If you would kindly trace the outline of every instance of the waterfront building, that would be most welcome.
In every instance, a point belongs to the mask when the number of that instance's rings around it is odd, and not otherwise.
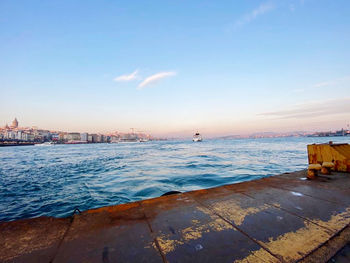
[[[51,140],[55,141],[59,141],[60,137],[61,136],[57,133],[51,133]]]
[[[59,141],[64,141],[65,139],[65,137],[66,133],[62,132],[60,132],[59,135]]]
[[[107,136],[103,135],[101,135],[101,142],[107,142]]]
[[[114,135],[113,134],[110,138],[110,142],[112,143],[116,143],[119,142],[119,137]]]
[[[22,140],[27,141],[34,141],[35,137],[33,136],[35,135],[28,132],[23,132],[22,135]]]
[[[67,138],[68,141],[77,141],[81,140],[80,133],[68,133]]]
[[[92,142],[94,143],[98,142],[98,135],[96,134],[91,134],[92,138]]]
[[[26,133],[22,133],[21,139],[25,141],[29,141],[28,138],[28,134]]]
[[[81,133],[80,136],[80,140],[86,142],[88,141],[88,133]]]
[[[35,139],[33,134],[27,134],[28,141],[34,141],[34,139]]]
[[[98,134],[97,137],[97,142],[101,143],[105,143],[108,142],[108,136],[102,134]]]
[[[46,130],[34,130],[33,133],[34,136],[36,141],[46,141],[50,139],[51,137],[50,131]]]
[[[7,131],[6,135],[6,139],[12,139],[12,140],[16,138],[15,132],[10,130],[11,131]]]
[[[17,141],[18,140],[22,140],[22,131],[17,131],[16,136]]]

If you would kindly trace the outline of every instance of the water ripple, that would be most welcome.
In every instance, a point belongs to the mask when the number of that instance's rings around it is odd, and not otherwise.
[[[23,218],[43,216],[51,216],[62,217],[71,215],[76,206],[83,210],[133,201],[159,196],[168,191],[186,191],[212,187],[251,180],[285,172],[289,172],[305,168],[307,163],[306,143],[325,142],[324,138],[278,138],[274,139],[225,140],[207,140],[200,143],[194,143],[187,141],[154,142],[142,143],[76,145],[60,145],[48,147],[4,147],[0,149],[0,221],[6,221]],[[349,138],[339,138],[326,138],[338,142],[348,142]]]

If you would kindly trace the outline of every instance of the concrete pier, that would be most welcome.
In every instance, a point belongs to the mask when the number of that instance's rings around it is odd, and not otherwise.
[[[45,217],[0,223],[0,262],[192,262],[326,262],[350,242],[350,173],[336,173],[326,176],[320,176],[315,180],[306,180],[306,170],[253,181],[161,197],[137,202],[85,211],[70,218],[51,218]]]

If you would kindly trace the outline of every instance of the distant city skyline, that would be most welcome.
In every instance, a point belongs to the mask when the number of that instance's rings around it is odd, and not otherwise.
[[[115,131],[107,133],[98,133],[76,132],[60,130],[52,130],[34,126],[30,127],[20,126],[16,117],[10,125],[0,126],[0,146],[12,146],[25,145],[23,146],[45,143],[45,145],[60,144],[75,144],[98,143],[107,143],[130,142],[146,142],[150,140],[157,140],[160,138],[156,138],[142,131],[136,130],[135,128],[131,128],[131,132],[126,133]]]
[[[0,126],[0,139],[5,136],[15,136],[15,134],[10,134],[6,133],[12,131],[19,132],[19,135],[22,135],[22,132],[35,131],[49,131],[55,134],[91,134],[98,135],[96,134],[111,136],[119,135],[123,135],[127,136],[133,134],[137,134],[141,136],[145,136],[149,138],[158,139],[182,139],[191,138],[193,134],[193,131],[185,131],[183,135],[181,135],[178,133],[173,136],[164,136],[154,137],[149,133],[143,130],[136,128],[130,128],[129,131],[123,131],[116,129],[112,131],[103,131],[105,132],[97,131],[92,132],[84,131],[73,130],[55,129],[49,129],[35,125],[24,126],[20,126],[16,116],[9,126],[8,122],[7,124]],[[317,135],[328,136],[324,134],[336,134],[338,135],[343,133],[347,136],[350,132],[350,126],[349,123],[346,127],[326,129],[322,130],[303,130],[281,131],[277,132],[269,131],[257,131],[249,133],[235,134],[230,133],[226,134],[216,135],[206,134],[206,139],[225,138],[258,138],[277,137],[300,136]]]
[[[118,131],[129,132],[131,127],[162,137],[178,137],[191,136],[196,130],[210,137],[261,132],[324,131],[346,128],[350,121],[350,2],[345,0],[333,1],[300,0],[234,1],[198,1],[184,2],[162,1],[130,2],[101,1],[97,2],[75,1],[24,2],[4,0],[0,4],[0,123],[2,127],[16,117],[23,126],[38,126],[46,129],[96,133]]]
[[[28,130],[34,130],[32,129],[39,130],[43,130],[67,133],[86,133],[86,131],[73,131],[61,129],[48,129],[44,127],[40,127],[36,125],[19,125],[19,120],[18,122],[17,117],[15,117],[12,122],[8,123],[2,126],[0,126],[0,131],[3,130],[23,130],[21,129]],[[122,133],[140,133],[144,134],[145,132],[146,131],[142,131],[136,128],[130,128],[130,130],[125,132],[116,130],[107,132],[108,133],[117,133],[115,132]],[[105,133],[103,132],[96,132],[99,133]]]

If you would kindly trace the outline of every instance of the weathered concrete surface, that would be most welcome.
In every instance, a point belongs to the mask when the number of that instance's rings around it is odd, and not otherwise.
[[[350,241],[350,174],[337,173],[311,181],[305,180],[306,171],[280,175],[254,181],[156,198],[127,204],[107,207],[86,211],[71,218],[60,219],[50,218],[40,218],[0,223],[0,262],[297,262],[326,262]],[[339,253],[338,258],[344,255]]]
[[[71,223],[71,218],[59,219],[42,217],[40,218],[21,220],[14,222],[6,222],[0,224],[0,262],[4,262],[8,261],[13,262],[49,262],[53,259],[60,244],[68,230]]]

